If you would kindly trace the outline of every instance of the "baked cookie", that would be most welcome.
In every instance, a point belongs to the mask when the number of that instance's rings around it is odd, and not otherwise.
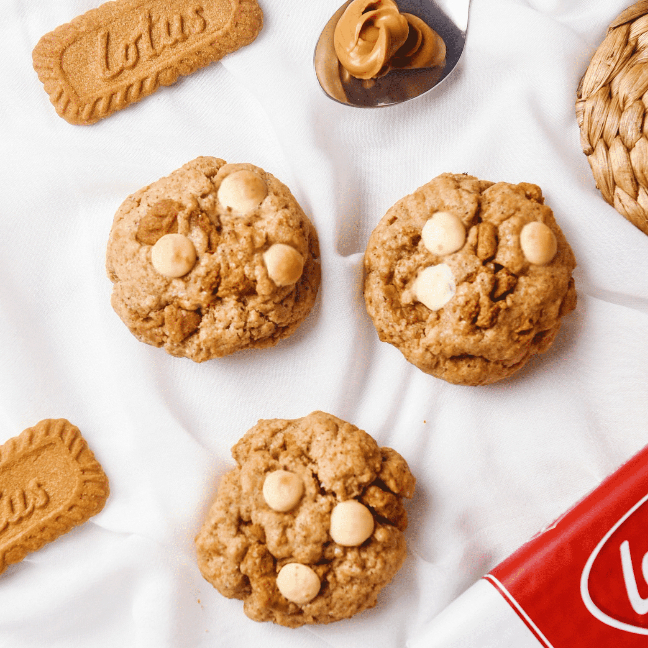
[[[77,427],[65,419],[45,419],[0,445],[0,574],[10,565],[23,560],[28,553],[35,551],[82,524],[102,510],[109,495],[109,483],[106,475]]]
[[[327,413],[316,412],[297,420],[260,420],[233,448],[232,453],[238,466],[222,478],[216,498],[196,539],[198,563],[203,576],[226,597],[243,599],[245,613],[255,621],[271,621],[289,627],[338,621],[374,606],[380,589],[390,581],[401,566],[407,553],[404,533],[408,518],[402,500],[413,496],[415,481],[404,459],[391,448],[380,448],[366,432]]]
[[[127,198],[116,213],[107,248],[106,269],[113,286],[111,303],[118,315],[139,340],[166,350],[170,355],[187,357],[197,362],[227,355],[241,349],[270,347],[293,332],[313,308],[320,281],[319,247],[316,231],[286,186],[270,174],[251,164],[230,164],[212,157],[200,157]]]
[[[547,351],[556,336],[562,317],[576,307],[576,295],[572,273],[576,265],[574,256],[549,207],[543,204],[542,190],[534,184],[491,183],[466,175],[442,174],[392,206],[371,234],[364,258],[365,272],[364,295],[367,309],[381,340],[396,345],[406,359],[425,372],[455,384],[480,385],[494,382],[517,372],[533,354]]]
[[[255,0],[202,0],[198,3],[182,0],[109,0],[43,36],[33,50],[33,65],[58,114],[72,124],[91,124],[155,92],[159,87],[174,84],[180,75],[187,75],[252,42],[262,28],[264,14]]]

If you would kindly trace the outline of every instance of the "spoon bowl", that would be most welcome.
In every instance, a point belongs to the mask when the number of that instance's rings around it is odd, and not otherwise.
[[[443,82],[456,67],[464,50],[468,25],[469,9],[471,0],[397,0],[399,11],[410,13],[420,18],[444,40],[446,47],[445,65],[430,68],[405,70],[392,70],[384,76],[367,81],[345,74],[334,50],[334,34],[337,23],[352,0],[348,0],[333,15],[325,26],[317,42],[314,57],[314,67],[320,86],[330,98],[340,103],[355,107],[381,107],[402,103],[426,93]]]

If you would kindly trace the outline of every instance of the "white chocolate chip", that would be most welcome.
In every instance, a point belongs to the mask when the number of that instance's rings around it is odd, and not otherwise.
[[[424,245],[431,253],[438,255],[445,255],[450,254],[462,248],[466,238],[466,231],[463,222],[456,216],[448,212],[436,212],[424,225],[421,232]]]
[[[303,257],[297,250],[290,246],[282,243],[273,244],[262,256],[270,278],[278,286],[284,286],[291,285],[297,282],[301,276],[303,271],[304,261]]]
[[[151,260],[154,267],[157,272],[169,278],[176,278],[181,277],[189,273],[196,263],[197,257],[195,248],[191,240],[185,236],[180,234],[173,233],[162,236],[151,249]]]
[[[267,475],[264,481],[263,488],[263,495],[265,500],[269,507],[278,512],[285,512],[294,508],[298,503],[302,497],[304,492],[304,485],[302,480],[297,474],[284,470],[275,470]]]
[[[553,259],[557,252],[557,240],[552,230],[546,225],[538,221],[534,221],[525,225],[520,232],[520,244],[524,255],[529,262],[536,265],[545,265]]]
[[[281,568],[278,575],[276,581],[278,589],[285,598],[298,605],[304,605],[312,600],[319,592],[321,585],[320,579],[313,569],[305,565],[298,563],[289,563]]]
[[[368,508],[356,500],[347,500],[337,504],[331,514],[329,531],[332,538],[336,543],[345,546],[359,546],[372,535],[374,527],[374,521],[373,516]]]
[[[259,174],[247,169],[232,172],[223,179],[218,190],[218,199],[225,208],[229,208],[233,211],[240,214],[245,214],[255,209],[263,201],[267,194],[267,186],[264,180]]]
[[[440,309],[451,300],[456,291],[456,286],[453,274],[451,268],[446,264],[437,264],[439,265],[426,267],[418,276],[413,284],[413,288],[416,299],[432,311],[436,311]]]

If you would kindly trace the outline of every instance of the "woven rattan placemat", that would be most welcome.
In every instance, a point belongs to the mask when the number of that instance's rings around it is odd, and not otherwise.
[[[609,26],[606,37],[596,51],[579,85],[577,94],[576,113],[581,135],[581,144],[590,164],[596,184],[605,199],[621,214],[648,235],[648,120],[645,115],[648,108],[648,0],[641,0],[624,11]]]

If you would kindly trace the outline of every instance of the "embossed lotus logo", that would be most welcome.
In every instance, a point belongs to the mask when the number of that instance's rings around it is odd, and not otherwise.
[[[590,613],[600,621],[614,628],[635,634],[648,635],[648,532],[648,494],[612,526],[596,547],[588,559],[582,574],[580,587],[582,599]]]

